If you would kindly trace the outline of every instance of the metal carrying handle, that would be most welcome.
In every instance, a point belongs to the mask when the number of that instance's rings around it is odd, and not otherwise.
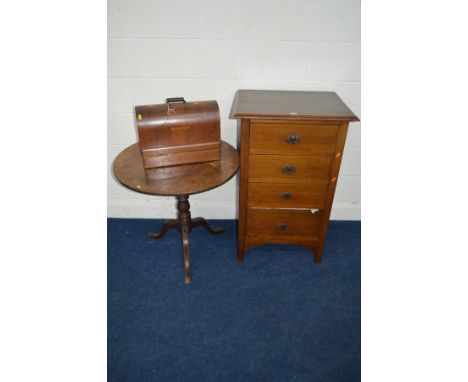
[[[176,113],[176,111],[175,109],[171,109],[171,105],[174,104],[185,104],[186,102],[184,98],[182,97],[171,97],[173,98],[168,98],[166,99],[167,111],[167,115],[169,115],[172,113]]]
[[[167,98],[166,100],[166,104],[181,103],[186,103],[184,97],[173,97],[171,98]]]

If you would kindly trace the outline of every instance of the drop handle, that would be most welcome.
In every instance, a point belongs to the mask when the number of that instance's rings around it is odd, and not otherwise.
[[[286,141],[288,142],[286,143],[293,144],[298,144],[300,141],[300,137],[297,135],[288,135]]]
[[[288,228],[288,224],[282,223],[281,223],[277,225],[277,228],[281,230],[286,230]]]
[[[280,197],[285,200],[289,200],[293,198],[293,195],[291,193],[287,192],[282,192],[284,193],[281,193]]]
[[[292,165],[287,165],[283,167],[283,173],[287,174],[291,174],[296,173],[296,167]]]

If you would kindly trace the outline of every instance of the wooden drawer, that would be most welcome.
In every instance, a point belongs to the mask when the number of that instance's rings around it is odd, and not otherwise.
[[[339,126],[338,124],[323,125],[313,124],[296,124],[258,123],[252,123],[250,134],[250,147],[249,152],[252,154],[271,154],[294,155],[307,155],[315,153],[333,153],[335,149]]]
[[[323,208],[327,188],[327,184],[309,184],[305,185],[297,184],[277,184],[273,185],[269,183],[251,183],[248,187],[248,207],[284,208]]]
[[[247,216],[247,233],[254,235],[260,235],[264,237],[273,239],[277,242],[290,242],[304,237],[311,238],[318,238],[322,215],[322,209],[312,214],[311,210],[275,209],[271,209],[249,208]]]
[[[328,183],[330,167],[332,159],[332,155],[322,156],[290,156],[268,155],[249,155],[249,182],[259,182],[282,183],[324,184]]]

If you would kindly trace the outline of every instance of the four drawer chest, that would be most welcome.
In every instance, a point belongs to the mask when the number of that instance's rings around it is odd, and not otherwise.
[[[233,101],[230,118],[238,119],[238,145],[240,149],[240,166],[238,216],[238,260],[243,260],[245,252],[255,246],[267,243],[279,244],[283,243],[298,244],[313,251],[316,263],[321,261],[326,233],[338,177],[349,122],[359,120],[334,92],[291,91],[238,90]]]

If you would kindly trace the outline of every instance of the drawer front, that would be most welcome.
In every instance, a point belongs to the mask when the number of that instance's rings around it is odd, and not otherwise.
[[[257,123],[251,124],[250,141],[250,147],[249,152],[252,154],[274,154],[297,155],[307,155],[315,153],[333,153],[335,150],[337,137],[340,125],[289,124]]]
[[[281,183],[272,185],[271,183],[251,183],[248,187],[248,207],[255,207],[278,208],[323,208],[327,188],[327,184],[285,184]]]
[[[322,213],[322,209],[313,213],[309,210],[268,209],[253,208],[249,208],[247,219],[247,231],[249,235],[260,235],[266,238],[270,237],[275,238],[301,238],[305,237],[312,238],[318,238],[320,228]]]
[[[290,156],[268,155],[249,155],[249,182],[293,183],[314,184],[327,184],[328,182],[330,168],[332,159],[332,155],[322,156]]]

